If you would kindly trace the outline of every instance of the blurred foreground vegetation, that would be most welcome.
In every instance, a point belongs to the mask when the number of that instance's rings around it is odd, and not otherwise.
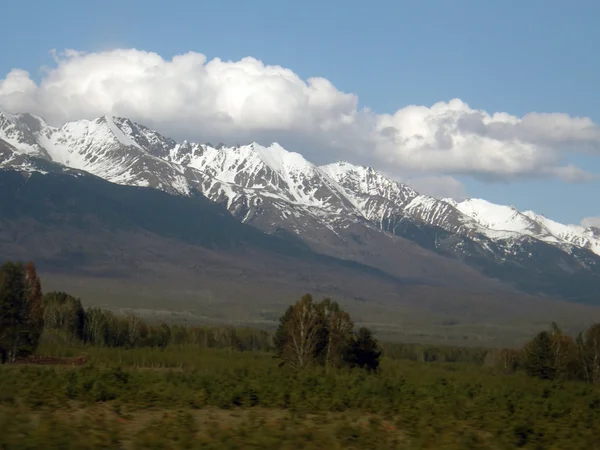
[[[493,369],[465,363],[426,363],[384,358],[377,373],[354,368],[326,372],[324,367],[313,367],[300,371],[280,366],[270,352],[208,349],[184,345],[170,346],[163,350],[152,348],[136,349],[69,347],[55,353],[66,355],[86,351],[90,360],[80,367],[21,364],[4,365],[0,374],[0,448],[312,448],[367,448],[372,449],[415,448],[494,448],[571,449],[600,447],[600,386],[574,381],[550,381],[529,377],[525,373],[499,374]]]

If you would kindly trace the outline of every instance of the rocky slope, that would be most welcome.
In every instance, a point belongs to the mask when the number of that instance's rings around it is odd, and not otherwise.
[[[113,183],[149,187],[184,196],[202,195],[225,206],[235,218],[270,233],[296,237],[318,252],[361,262],[396,275],[425,276],[442,283],[463,283],[467,279],[476,284],[493,285],[488,278],[501,280],[528,292],[565,297],[575,301],[593,302],[600,289],[600,229],[563,225],[529,211],[521,212],[510,206],[495,205],[480,199],[471,199],[458,203],[450,199],[441,200],[419,194],[410,187],[390,179],[372,169],[341,162],[319,167],[274,143],[267,147],[254,143],[238,147],[214,146],[183,141],[179,143],[128,119],[106,116],[93,120],[79,120],[56,128],[31,115],[0,113],[0,166],[41,171],[65,167],[88,172]]]

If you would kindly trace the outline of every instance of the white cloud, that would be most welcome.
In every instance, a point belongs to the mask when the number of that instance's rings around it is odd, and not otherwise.
[[[452,198],[457,201],[461,201],[469,197],[467,190],[463,183],[451,176],[427,176],[425,177],[413,178],[406,180],[406,183],[420,193],[432,196],[439,199],[448,198]]]
[[[571,182],[583,182],[587,181],[596,180],[599,178],[598,174],[593,174],[586,171],[570,163],[564,166],[554,167],[548,167],[543,169],[541,173],[544,174],[558,177],[564,181]]]
[[[568,153],[577,151],[598,152],[600,148],[600,127],[589,119],[559,114],[530,113],[523,117],[475,110],[459,99],[437,103],[432,106],[407,106],[392,114],[377,114],[367,109],[359,109],[357,95],[341,92],[325,78],[302,79],[291,70],[277,66],[269,66],[251,57],[237,61],[207,60],[204,55],[191,52],[165,60],[159,54],[132,49],[120,49],[106,52],[84,53],[71,50],[55,56],[55,65],[44,70],[39,85],[26,72],[16,69],[0,80],[0,107],[13,112],[26,111],[41,115],[54,124],[81,118],[93,118],[103,114],[126,116],[176,137],[234,144],[254,140],[266,143],[277,141],[316,162],[345,158],[401,175],[418,173],[442,175],[465,174],[489,178],[536,176],[556,177],[569,181],[592,177],[584,171],[568,163]]]
[[[600,217],[587,217],[583,219],[582,218],[581,225],[586,228],[591,227],[600,227]]]

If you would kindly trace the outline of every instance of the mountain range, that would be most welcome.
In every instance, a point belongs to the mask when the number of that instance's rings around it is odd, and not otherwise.
[[[417,279],[426,284],[463,287],[499,292],[520,292],[539,297],[558,298],[579,303],[600,304],[600,229],[560,224],[532,211],[519,211],[511,206],[499,205],[473,198],[458,202],[450,198],[439,199],[420,194],[410,187],[383,175],[372,168],[341,162],[318,166],[276,143],[266,146],[255,143],[233,147],[177,141],[126,118],[105,116],[92,120],[77,120],[55,128],[34,115],[0,112],[0,169],[23,173],[56,174],[72,177],[90,174],[113,184],[158,190],[176,197],[196,198],[200,196],[220,205],[236,220],[270,235],[281,237],[315,253],[339,260],[351,261],[399,279]]]

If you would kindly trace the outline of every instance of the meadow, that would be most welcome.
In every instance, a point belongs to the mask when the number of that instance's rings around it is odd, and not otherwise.
[[[281,366],[270,352],[207,348],[190,345],[174,345],[164,348],[98,348],[82,345],[57,345],[56,340],[46,344],[43,339],[37,353],[61,356],[87,355],[87,362],[80,366],[49,366],[20,363],[2,366],[0,373],[0,448],[26,449],[39,447],[85,449],[101,448],[262,449],[288,448],[451,449],[507,449],[511,448],[556,449],[597,448],[600,444],[600,386],[578,381],[549,381],[528,377],[524,373],[500,374],[495,368],[467,362],[425,362],[383,357],[379,370],[375,374],[359,369],[338,369],[331,371],[318,367],[297,371]]]

